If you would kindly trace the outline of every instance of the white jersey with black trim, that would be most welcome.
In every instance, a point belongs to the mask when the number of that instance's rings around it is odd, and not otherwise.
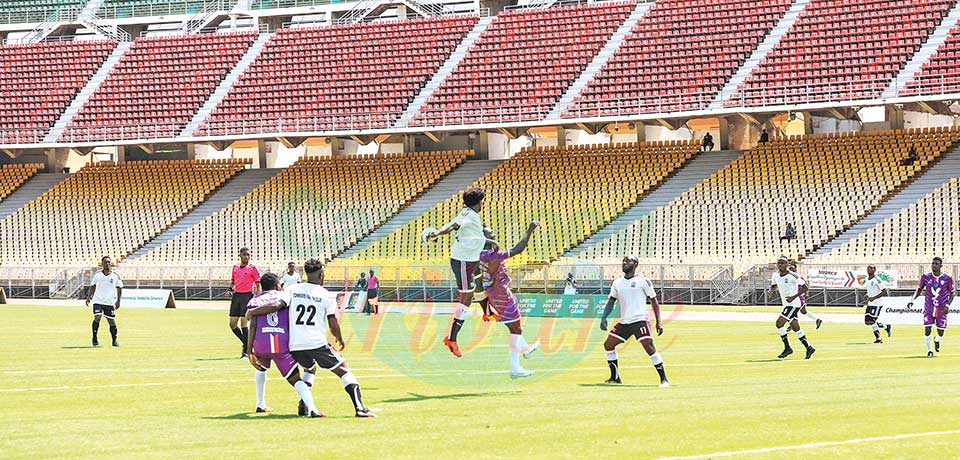
[[[884,284],[878,277],[874,276],[873,278],[869,278],[864,281],[863,286],[865,287],[868,298],[874,297],[880,294],[885,288]],[[882,306],[882,299],[878,299],[873,301],[869,301],[868,304],[870,306]]]
[[[117,288],[123,288],[123,284],[118,274],[113,271],[108,275],[104,274],[102,270],[94,274],[91,279],[90,284],[96,287],[92,300],[92,304],[107,305],[112,306],[116,304],[117,300]]]
[[[649,317],[647,309],[647,298],[656,298],[656,294],[649,280],[637,273],[634,277],[628,279],[622,276],[613,282],[610,289],[609,298],[617,300],[620,304],[621,318],[619,323],[626,324],[631,324],[641,321],[647,321]]]
[[[807,285],[803,278],[791,272],[781,276],[778,271],[773,273],[771,280],[771,284],[776,286],[780,295],[783,308],[784,307],[802,308],[801,299],[797,295],[801,286]],[[786,298],[797,296],[792,302],[787,302]]]
[[[288,305],[289,319],[289,350],[294,351],[311,350],[327,346],[329,342],[327,337],[328,325],[327,320],[328,316],[336,314],[337,308],[334,294],[322,286],[307,282],[295,284],[284,290],[284,298]]]

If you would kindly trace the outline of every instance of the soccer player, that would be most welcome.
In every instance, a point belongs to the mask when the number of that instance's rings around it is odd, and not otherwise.
[[[868,279],[863,283],[866,289],[867,300],[864,320],[865,325],[871,326],[875,339],[874,343],[883,343],[880,333],[880,329],[885,329],[888,337],[892,336],[892,328],[890,324],[884,325],[878,320],[882,309],[882,303],[880,299],[889,295],[888,290],[884,287],[883,283],[879,278],[875,276],[876,270],[876,266],[870,265],[867,268]]]
[[[807,299],[806,291],[799,296],[801,307],[800,312],[815,322],[817,330],[821,327],[823,321],[819,318],[812,312],[808,311],[807,306],[806,297]],[[789,269],[795,276],[803,278],[799,274],[798,267],[796,262],[791,260]]]
[[[480,255],[480,266],[483,273],[482,283],[484,287],[488,306],[497,312],[498,321],[502,322],[509,329],[510,375],[513,379],[531,376],[534,372],[523,368],[520,364],[520,357],[529,358],[540,346],[539,342],[529,346],[522,335],[521,316],[517,300],[510,288],[512,280],[505,263],[506,259],[522,253],[526,248],[535,229],[539,226],[539,222],[533,222],[528,225],[524,237],[512,248],[503,252],[496,240],[496,235],[490,227],[485,226],[484,231],[486,239],[485,248]]]
[[[294,262],[289,262],[287,268],[286,272],[282,276],[281,290],[284,290],[292,286],[301,282],[302,278],[300,273],[296,272],[296,266]]]
[[[276,275],[268,272],[260,280],[263,290],[248,303],[248,311],[267,305],[274,305],[279,309],[265,316],[250,316],[250,327],[254,332],[248,339],[247,349],[250,363],[256,369],[255,378],[257,402],[256,412],[272,412],[272,408],[266,405],[265,397],[266,371],[274,362],[281,374],[294,388],[300,397],[301,403],[311,418],[325,417],[316,407],[309,386],[301,379],[296,361],[290,353],[288,345],[289,325],[289,317],[286,311],[287,303],[283,295],[279,290],[279,281]]]
[[[372,312],[374,315],[378,315],[379,299],[379,279],[375,276],[375,272],[371,269],[369,272],[369,276],[367,279],[367,303],[369,304],[369,308],[368,312]]]
[[[777,357],[782,359],[793,353],[788,338],[788,323],[795,332],[799,340],[806,348],[806,355],[805,359],[809,359],[816,351],[808,342],[804,332],[797,321],[797,317],[802,307],[799,297],[807,292],[806,282],[800,277],[789,271],[788,258],[780,257],[777,262],[777,272],[772,275],[770,292],[767,294],[772,296],[774,292],[779,292],[783,308],[781,315],[777,318],[776,325],[784,345],[784,351]]]
[[[313,385],[317,368],[331,371],[341,379],[345,390],[354,405],[356,417],[366,418],[375,417],[363,404],[358,380],[347,366],[342,356],[329,343],[327,339],[328,329],[339,345],[339,351],[345,347],[336,315],[335,295],[323,287],[323,263],[315,259],[305,261],[304,268],[308,281],[295,285],[284,293],[289,302],[288,319],[290,327],[289,348],[294,359],[305,369],[304,380],[309,387]],[[251,316],[265,315],[278,311],[278,305],[266,305],[247,312]],[[303,413],[305,408],[301,405],[299,412]]]
[[[949,308],[955,297],[955,287],[953,278],[947,274],[942,272],[942,261],[941,257],[935,257],[932,262],[930,273],[922,275],[919,285],[907,307],[911,308],[916,298],[923,292],[925,296],[924,317],[924,328],[925,340],[928,351],[928,357],[934,357],[934,344],[936,352],[940,352],[942,338],[946,332]],[[932,326],[937,326],[937,336],[931,339]]]
[[[458,297],[449,334],[442,342],[457,358],[462,356],[457,343],[457,337],[467,316],[475,289],[475,274],[478,266],[480,253],[483,249],[486,241],[483,232],[482,220],[479,214],[482,210],[485,193],[482,189],[473,187],[465,191],[463,195],[464,208],[453,220],[437,231],[426,236],[429,241],[456,230],[456,235],[451,251],[451,266],[457,283]]]
[[[623,258],[622,263],[623,276],[615,280],[611,286],[608,300],[604,310],[600,324],[601,330],[607,331],[607,318],[612,312],[615,302],[620,301],[621,319],[611,330],[604,344],[611,376],[605,383],[621,384],[616,346],[627,341],[631,337],[636,337],[650,357],[652,362],[660,377],[660,387],[668,387],[669,383],[666,376],[662,358],[654,346],[646,305],[649,298],[654,313],[657,335],[662,335],[663,331],[660,315],[660,307],[651,283],[643,275],[636,273],[639,258],[631,255]]]
[[[119,347],[118,337],[118,331],[116,323],[116,310],[120,309],[123,284],[119,276],[111,270],[111,260],[108,255],[101,258],[101,269],[92,276],[85,306],[90,307],[92,300],[94,318],[92,324],[92,347],[99,347],[98,332],[100,322],[102,315],[107,318],[112,339],[112,346]]]
[[[247,321],[245,317],[247,305],[254,295],[260,292],[260,274],[257,268],[250,263],[250,250],[246,247],[239,249],[240,265],[233,265],[230,290],[225,294],[231,296],[231,302],[229,316],[229,326],[242,345],[241,359],[247,357],[246,353],[248,333]]]

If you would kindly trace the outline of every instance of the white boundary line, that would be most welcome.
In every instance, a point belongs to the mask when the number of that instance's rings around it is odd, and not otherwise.
[[[791,450],[816,449],[816,448],[837,446],[882,441],[886,441],[926,437],[944,436],[956,434],[960,434],[960,429],[954,430],[927,432],[865,438],[858,438],[841,441],[823,442],[795,445],[733,451],[711,453],[691,456],[669,457],[663,457],[659,460],[688,460],[738,456],[743,455],[776,452]]]

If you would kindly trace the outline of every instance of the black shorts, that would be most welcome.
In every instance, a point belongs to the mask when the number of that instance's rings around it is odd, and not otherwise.
[[[253,297],[253,292],[243,293],[238,293],[236,292],[232,295],[231,300],[229,316],[232,317],[246,317],[247,305]]]
[[[107,318],[114,319],[115,317],[115,305],[93,304],[92,308],[94,316],[101,315]]]
[[[873,306],[867,305],[865,312],[865,316],[875,319],[879,318],[882,306]]]
[[[379,296],[379,290],[376,288],[372,289],[368,289],[367,292],[367,298],[368,300],[373,299],[377,299]]]
[[[644,320],[628,324],[619,323],[612,328],[609,334],[625,343],[630,337],[636,337],[637,341],[648,339],[652,340],[650,325],[649,321]]]
[[[787,306],[782,311],[780,316],[786,319],[787,321],[791,321],[798,318],[800,311],[804,307],[799,307]]]
[[[450,259],[450,265],[455,277],[457,289],[461,293],[473,292],[476,288],[476,280],[475,275],[479,266],[479,261],[470,262],[466,262],[455,259]]]
[[[311,350],[307,350],[291,351],[292,355],[299,365],[307,369],[312,368],[315,364],[324,370],[331,370],[339,366],[344,363],[344,358],[331,345],[326,346]]]

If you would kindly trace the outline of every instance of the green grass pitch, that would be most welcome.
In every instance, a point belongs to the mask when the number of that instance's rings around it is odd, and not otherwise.
[[[320,373],[312,393],[329,419],[296,418],[296,393],[271,369],[266,399],[276,412],[254,415],[253,369],[239,357],[239,343],[228,330],[225,311],[120,309],[119,318],[121,348],[89,348],[90,312],[79,304],[76,308],[2,305],[0,361],[0,457],[16,459],[225,458],[260,456],[275,458],[572,458],[656,458],[684,456],[747,458],[950,458],[960,452],[960,337],[947,334],[941,355],[927,359],[920,326],[899,326],[885,344],[873,345],[870,329],[860,324],[827,324],[818,332],[809,323],[804,326],[818,351],[813,360],[803,361],[798,341],[790,334],[797,353],[783,363],[773,359],[782,347],[772,323],[671,321],[657,341],[674,387],[659,389],[656,373],[639,344],[631,343],[619,352],[624,386],[599,385],[608,375],[597,320],[525,320],[527,339],[540,338],[545,350],[523,364],[538,373],[528,380],[509,380],[505,328],[470,319],[461,338],[466,355],[456,360],[439,344],[449,317],[393,314],[374,320],[354,315],[344,321],[348,346],[343,354],[359,378],[366,404],[377,410],[378,419],[356,419],[338,378]],[[105,320],[100,327],[101,344],[110,344]]]

